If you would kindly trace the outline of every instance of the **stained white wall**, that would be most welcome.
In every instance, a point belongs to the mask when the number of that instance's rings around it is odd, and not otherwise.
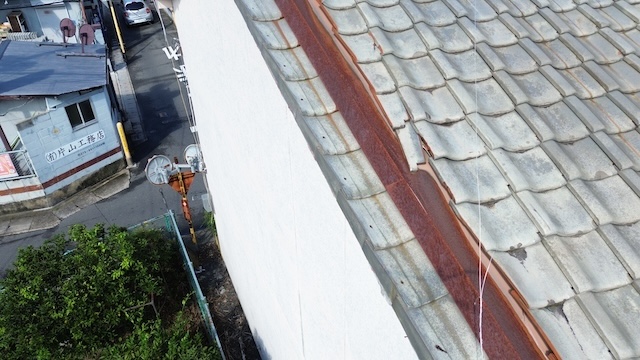
[[[233,0],[174,0],[175,15],[194,104],[196,121],[208,170],[207,179],[212,194],[223,256],[255,337],[265,358],[284,359],[412,359],[416,356],[394,312],[383,296],[380,286],[281,94]]]

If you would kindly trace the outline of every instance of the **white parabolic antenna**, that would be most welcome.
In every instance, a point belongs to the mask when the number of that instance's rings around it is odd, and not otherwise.
[[[156,155],[149,160],[145,169],[145,173],[148,180],[153,184],[158,185],[167,184],[169,179],[169,175],[174,171],[175,167],[174,163],[166,156],[162,155]]]
[[[191,144],[186,147],[184,151],[184,158],[186,163],[192,166],[194,161],[201,162],[202,162],[202,155],[199,148],[197,144]]]

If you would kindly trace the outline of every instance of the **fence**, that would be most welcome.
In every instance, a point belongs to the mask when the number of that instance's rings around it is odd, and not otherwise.
[[[0,181],[7,180],[13,180],[36,176],[36,173],[26,150],[14,150],[16,151],[0,152]]]
[[[149,226],[155,228],[159,228],[163,226],[170,236],[175,238],[179,246],[179,251],[185,267],[190,284],[195,294],[198,305],[200,309],[209,340],[216,343],[223,360],[226,360],[209,308],[206,298],[203,294],[201,288],[197,279],[196,274],[179,230],[173,210],[168,210],[170,211],[161,216],[156,217],[139,224],[129,227],[129,230],[143,226]]]

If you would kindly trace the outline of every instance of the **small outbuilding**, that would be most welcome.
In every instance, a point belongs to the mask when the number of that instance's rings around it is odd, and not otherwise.
[[[0,214],[49,207],[64,199],[70,194],[100,181],[124,167],[123,156],[115,124],[119,116],[108,76],[106,50],[103,45],[91,45],[2,41],[0,45],[0,171]]]

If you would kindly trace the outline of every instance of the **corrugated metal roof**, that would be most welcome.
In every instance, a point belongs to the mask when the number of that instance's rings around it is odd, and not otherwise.
[[[322,5],[378,98],[403,147],[410,168],[414,170],[422,159],[416,156],[424,146],[430,150],[429,163],[451,191],[455,213],[466,223],[523,295],[532,312],[564,359],[640,358],[640,275],[638,267],[640,252],[640,134],[638,126],[640,110],[640,34],[636,29],[640,20],[640,5],[634,0],[573,1],[569,0],[324,0]],[[414,125],[422,141],[405,141],[407,127]]]
[[[85,56],[78,56],[81,52],[81,44],[67,44],[39,43],[15,41],[1,41],[0,46],[0,96],[54,96],[101,86],[107,84],[106,53],[103,45],[84,45]]]

